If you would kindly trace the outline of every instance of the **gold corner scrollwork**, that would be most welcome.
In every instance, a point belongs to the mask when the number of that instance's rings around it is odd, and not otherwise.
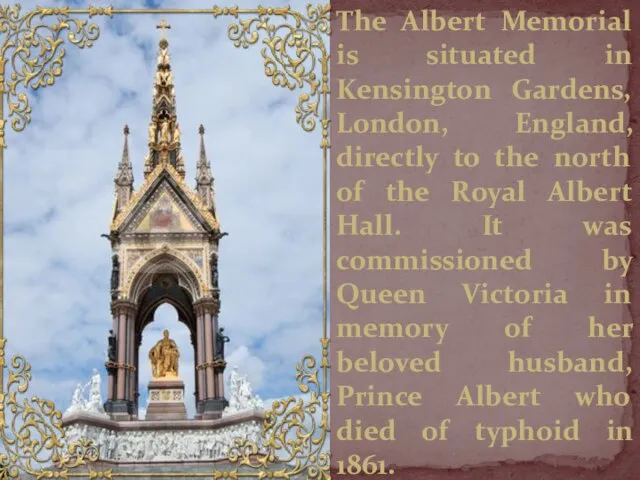
[[[54,85],[56,78],[62,75],[65,40],[79,48],[91,47],[100,34],[98,25],[71,16],[73,12],[69,7],[53,8],[40,7],[23,14],[19,4],[13,6],[5,5],[0,7],[0,36],[2,40],[0,47],[0,57],[1,93],[6,96],[8,112],[12,128],[16,131],[22,131],[31,120],[31,108],[27,92]],[[99,9],[103,14],[107,14],[106,9]],[[99,14],[97,8],[94,14]],[[51,21],[46,22],[49,17]]]
[[[62,73],[65,40],[79,48],[91,47],[100,35],[99,26],[84,19],[100,15],[110,18],[120,13],[208,14],[215,18],[227,16],[237,20],[228,27],[228,37],[238,48],[248,48],[261,42],[265,73],[275,86],[300,91],[295,109],[296,121],[306,132],[314,131],[320,123],[324,168],[323,263],[324,293],[322,355],[320,363],[311,355],[305,356],[297,366],[296,379],[301,395],[275,401],[265,416],[260,446],[246,439],[238,439],[228,453],[228,460],[237,466],[236,470],[212,471],[209,478],[285,478],[302,477],[325,480],[330,477],[330,454],[327,447],[329,431],[328,350],[327,322],[326,221],[327,158],[329,147],[329,120],[328,116],[330,5],[308,5],[305,12],[298,12],[288,7],[258,7],[254,9],[215,6],[208,9],[157,9],[139,10],[117,9],[111,6],[77,9],[69,7],[49,8],[40,7],[23,14],[20,6],[0,6],[0,95],[7,100],[7,115],[0,101],[0,159],[5,145],[5,126],[8,118],[14,131],[22,132],[32,119],[28,93],[52,85]],[[27,474],[36,478],[115,478],[119,474],[113,470],[93,471],[90,465],[98,461],[98,450],[90,440],[82,439],[72,443],[65,442],[61,414],[50,401],[26,395],[31,377],[31,367],[21,355],[14,356],[8,369],[5,360],[5,339],[0,338],[0,432],[2,443],[0,454],[0,480],[20,477]],[[86,466],[86,472],[69,470]],[[180,476],[203,476],[186,472]]]
[[[66,478],[68,470],[87,465],[98,460],[98,450],[91,440],[83,439],[70,443],[64,442],[65,434],[62,424],[62,416],[51,401],[27,395],[31,378],[31,367],[21,354],[12,357],[7,379],[2,392],[2,416],[0,420],[0,436],[2,443],[0,454],[0,479],[22,478],[26,475],[39,479],[46,478]]]
[[[327,157],[329,146],[328,98],[329,94],[329,62],[328,39],[330,32],[330,4],[314,6],[309,4],[305,14],[285,8],[279,9],[260,8],[257,15],[230,25],[227,34],[237,47],[247,48],[262,39],[265,74],[272,79],[273,84],[291,90],[301,90],[296,108],[296,121],[307,132],[313,131],[320,119],[324,170],[323,189],[324,194],[323,241],[324,310],[323,315],[322,359],[318,368],[315,357],[307,354],[297,366],[296,380],[302,396],[277,400],[266,414],[262,432],[262,449],[246,439],[239,439],[227,455],[230,461],[253,469],[259,478],[284,478],[301,477],[324,480],[330,478],[330,453],[326,447],[329,431],[328,351],[326,297],[326,221]],[[272,23],[274,14],[286,18],[288,22]]]
[[[228,453],[229,461],[256,470],[258,478],[291,478],[300,477],[321,480],[330,479],[330,452],[325,448],[329,433],[329,392],[317,375],[329,365],[316,368],[317,363],[313,355],[306,355],[297,366],[296,380],[302,396],[297,398],[293,396],[273,402],[271,410],[266,412],[262,433],[262,449],[256,443],[243,439],[236,440],[235,445]],[[323,351],[328,343],[323,341]]]
[[[274,85],[291,90],[303,90],[299,97],[296,113],[296,120],[305,131],[314,131],[316,124],[316,119],[322,116],[321,110],[326,104],[329,87],[328,83],[329,61],[328,45],[325,41],[330,33],[330,5],[309,5],[305,14],[285,8],[259,8],[257,15],[230,25],[227,34],[237,47],[247,48],[262,39],[264,46],[261,52],[264,60],[265,74],[271,78]],[[284,17],[289,22],[275,23],[271,20],[274,15]]]

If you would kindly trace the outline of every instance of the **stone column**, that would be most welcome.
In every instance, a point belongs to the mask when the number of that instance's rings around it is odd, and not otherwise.
[[[222,405],[227,406],[227,402],[224,396],[224,382],[223,377],[226,366],[226,361],[222,359],[217,359],[214,363],[214,375],[215,397],[216,401]]]
[[[216,350],[215,352],[217,316],[219,309],[219,304],[218,295],[204,298],[197,302],[198,314],[199,337],[198,347],[199,361],[201,365],[207,365],[204,369],[201,368],[199,373],[200,385],[199,393],[200,399],[200,409],[202,414],[202,418],[219,418],[226,404],[225,400],[219,397],[218,374],[218,366],[221,362],[216,359]]]
[[[116,417],[129,417],[131,410],[131,387],[130,378],[133,372],[132,365],[132,348],[136,306],[130,302],[122,300],[115,300],[111,304],[116,336],[117,347],[116,362],[112,367],[115,373],[115,377],[112,383],[115,384],[114,389],[114,398],[108,400],[105,405],[107,412]]]
[[[199,385],[200,381],[199,376],[199,371],[198,367],[199,363],[199,359],[197,355],[197,339],[193,341],[194,357],[194,374],[195,382],[193,396],[194,394],[194,399],[197,405],[200,399],[199,394]],[[197,319],[196,322],[197,324]]]
[[[128,338],[127,325],[126,309],[119,306],[117,308],[118,321],[119,327],[117,336],[118,342],[117,362],[118,364],[117,387],[116,400],[125,400],[126,398],[125,385],[127,373],[125,367],[126,363]]]
[[[131,412],[133,415],[133,405],[135,404],[136,382],[135,347],[136,343],[135,336],[135,317],[132,311],[128,311],[128,330],[129,328],[128,341],[129,349],[127,358],[127,362],[128,387],[128,395],[127,400],[131,402],[132,407]]]
[[[224,388],[223,375],[223,371],[218,375],[217,376],[218,381],[217,388],[217,398],[223,398],[224,400]]]
[[[202,366],[205,362],[204,345],[205,345],[204,336],[203,314],[201,308],[198,308],[197,312],[196,325],[197,334],[196,335],[196,347],[197,381],[198,385],[197,389],[199,402],[204,401],[206,389],[205,382],[205,375]]]
[[[207,365],[206,371],[206,399],[213,399],[215,394],[214,389],[214,381],[213,368],[212,364],[214,359],[214,353],[215,331],[213,331],[213,327],[211,319],[211,313],[210,309],[205,307],[206,308],[204,316],[205,332],[206,361]]]
[[[139,342],[136,336],[134,344],[134,362],[133,362],[135,369],[133,373],[134,383],[134,391],[133,396],[134,406],[135,420],[138,416],[138,412],[139,404],[138,406],[139,396]]]

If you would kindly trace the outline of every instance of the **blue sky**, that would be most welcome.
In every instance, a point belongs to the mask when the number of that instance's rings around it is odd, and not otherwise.
[[[124,123],[132,129],[129,142],[136,187],[140,186],[151,105],[155,51],[159,37],[155,24],[163,17],[173,26],[168,34],[188,181],[193,186],[199,145],[198,124],[206,126],[206,147],[215,180],[217,210],[223,229],[230,234],[221,241],[219,266],[222,301],[220,322],[231,339],[227,349],[228,362],[248,374],[256,392],[266,399],[298,393],[294,378],[296,364],[305,353],[318,354],[322,315],[322,167],[319,132],[305,133],[294,121],[298,93],[276,87],[264,73],[259,44],[247,50],[235,48],[225,34],[230,19],[181,15],[134,15],[111,19],[93,17],[102,29],[100,37],[92,49],[82,50],[66,45],[64,72],[54,86],[31,95],[33,121],[23,133],[8,132],[5,166],[5,326],[9,354],[22,353],[32,365],[33,381],[30,393],[55,401],[60,410],[66,409],[76,383],[88,381],[92,368],[99,368],[106,382],[104,366],[107,336],[112,321],[109,308],[110,246],[100,235],[108,232],[114,192],[113,179],[122,152]],[[169,328],[182,350],[181,364],[188,400],[193,389],[193,355],[186,327],[179,323],[174,308],[166,305],[157,310],[156,321],[145,330],[140,358],[160,338],[162,329]],[[117,6],[136,8],[146,5],[203,9],[202,1],[123,2]],[[146,362],[141,363],[141,389],[143,393],[151,372]],[[35,2],[23,2],[23,12],[35,6]],[[303,2],[291,2],[291,7],[304,10]],[[239,7],[256,7],[255,3],[239,2]]]

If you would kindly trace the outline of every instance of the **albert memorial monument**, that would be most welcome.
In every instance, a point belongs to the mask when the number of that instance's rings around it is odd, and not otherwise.
[[[67,441],[73,442],[80,438],[90,438],[98,448],[101,462],[121,471],[149,471],[151,467],[162,468],[223,464],[229,448],[240,437],[259,443],[264,414],[262,402],[253,393],[246,376],[233,368],[229,377],[230,392],[225,393],[225,344],[230,341],[219,324],[220,296],[218,281],[218,243],[224,236],[216,215],[211,168],[204,147],[204,127],[199,128],[200,146],[195,189],[185,183],[185,166],[181,147],[182,135],[177,117],[174,87],[167,40],[163,37],[159,43],[147,140],[148,151],[144,161],[144,182],[135,190],[128,144],[129,128],[124,126],[124,147],[115,178],[115,203],[108,238],[112,248],[111,305],[112,323],[107,336],[108,346],[105,382],[97,368],[86,385],[80,384],[70,394],[71,404],[62,417]],[[180,349],[167,329],[148,352],[140,351],[143,329],[153,321],[156,308],[165,303],[172,305],[178,313],[178,318],[188,329],[194,354],[193,371],[179,371]],[[146,386],[139,383],[141,362],[149,362],[153,378]],[[186,394],[183,380],[189,374],[194,379],[195,393]],[[186,404],[194,401],[195,417],[188,418]],[[139,405],[140,389],[146,389],[147,405]]]

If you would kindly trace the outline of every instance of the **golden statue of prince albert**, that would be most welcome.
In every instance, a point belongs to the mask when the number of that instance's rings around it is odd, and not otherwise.
[[[152,374],[154,379],[167,378],[174,378],[178,376],[178,366],[179,352],[175,341],[169,338],[169,331],[164,329],[163,338],[149,351],[149,358],[152,368]]]

